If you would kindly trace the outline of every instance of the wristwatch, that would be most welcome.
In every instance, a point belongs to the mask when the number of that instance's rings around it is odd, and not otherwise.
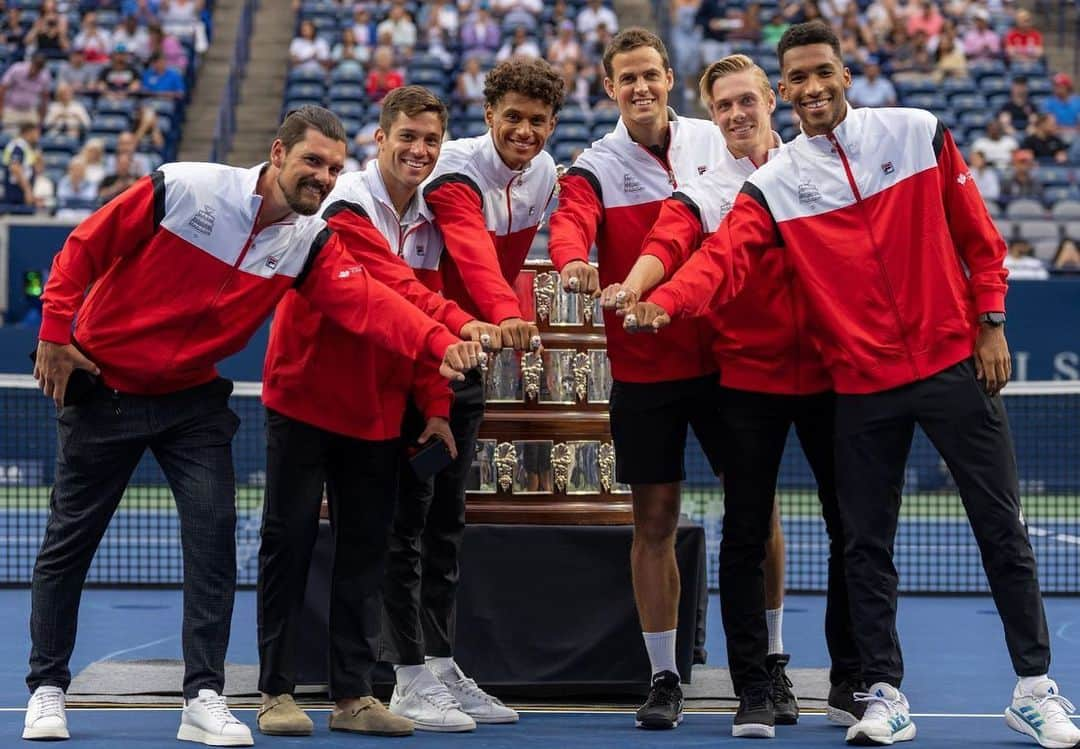
[[[1006,321],[1006,317],[1004,313],[1000,312],[988,312],[980,315],[978,319],[981,324],[987,325],[993,327],[1000,327],[1004,325]]]

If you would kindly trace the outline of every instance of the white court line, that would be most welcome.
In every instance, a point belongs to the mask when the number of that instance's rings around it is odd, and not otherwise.
[[[117,656],[129,653],[138,650],[169,641],[177,639],[179,635],[173,635],[142,644],[129,648],[116,651],[101,657],[97,661],[105,661],[110,660]]]

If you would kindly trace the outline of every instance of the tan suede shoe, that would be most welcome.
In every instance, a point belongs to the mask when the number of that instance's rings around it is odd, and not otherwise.
[[[290,694],[282,694],[274,697],[259,709],[257,717],[257,724],[260,732],[267,735],[290,736],[302,736],[311,735],[313,731],[313,722],[297,705]]]
[[[330,730],[348,731],[362,734],[384,736],[408,736],[414,734],[414,725],[412,721],[392,713],[378,700],[371,696],[361,698],[351,710],[335,710],[330,714],[329,724]]]

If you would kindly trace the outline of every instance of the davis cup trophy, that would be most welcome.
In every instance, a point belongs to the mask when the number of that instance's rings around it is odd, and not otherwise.
[[[534,263],[531,257],[516,286],[524,318],[535,320],[542,333],[543,349],[526,352],[504,350],[488,359],[485,375],[487,406],[468,483],[467,519],[474,523],[622,524],[632,522],[629,488],[615,482],[614,452],[610,437],[607,404],[612,382],[598,300],[563,289],[558,275],[546,259]]]

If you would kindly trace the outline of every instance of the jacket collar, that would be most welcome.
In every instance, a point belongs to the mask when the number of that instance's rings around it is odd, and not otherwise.
[[[494,136],[490,128],[483,138],[479,159],[484,171],[492,176],[496,183],[504,185],[510,182],[516,177],[520,177],[524,175],[530,170],[532,165],[531,161],[519,170],[514,170],[507,166],[498,152],[494,142]]]
[[[746,157],[736,158],[727,147],[724,148],[725,160],[725,164],[731,169],[741,176],[747,177],[755,171],[760,165],[755,165],[750,157]],[[768,159],[771,161],[784,145],[780,136],[776,131],[772,131],[774,146],[768,150]]]
[[[611,136],[621,143],[631,147],[628,151],[634,159],[644,160],[648,163],[655,163],[655,157],[648,148],[637,143],[630,135],[621,115]],[[667,111],[669,122],[668,126],[670,135],[668,150],[669,156],[677,148],[681,124],[676,113],[672,108],[668,107]]]
[[[847,111],[842,121],[828,134],[810,136],[800,133],[795,142],[803,150],[816,155],[831,157],[834,153],[832,142],[830,135],[836,140],[849,156],[855,156],[858,150],[857,144],[862,132],[862,122],[865,110],[852,107],[850,103],[846,102]]]

